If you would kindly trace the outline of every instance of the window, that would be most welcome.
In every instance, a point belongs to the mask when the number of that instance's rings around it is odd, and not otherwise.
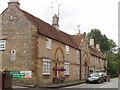
[[[6,42],[6,40],[0,40],[0,50],[5,50]]]
[[[77,50],[77,54],[76,55],[77,59],[77,63],[80,64],[80,57],[79,50]]]
[[[79,50],[77,50],[77,59],[80,59]]]
[[[69,54],[69,46],[66,45],[66,54]]]
[[[97,58],[95,56],[95,64],[97,64]]]
[[[100,59],[100,67],[102,67],[102,59]]]
[[[78,75],[80,75],[80,67],[78,66],[77,70],[78,68]]]
[[[66,62],[64,64],[66,65],[64,66],[66,70],[67,71],[64,71],[65,76],[66,75],[70,75],[69,74],[70,69],[69,71],[70,68],[70,63]]]
[[[46,48],[51,49],[51,39],[47,38],[46,43]]]
[[[43,59],[43,75],[50,75],[50,66],[51,60],[45,59]]]

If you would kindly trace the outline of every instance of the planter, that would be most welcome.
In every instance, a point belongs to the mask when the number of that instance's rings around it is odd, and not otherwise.
[[[60,81],[58,77],[54,77],[53,79],[53,83],[59,83]]]
[[[53,79],[53,83],[63,83],[65,80],[65,78],[61,76],[62,77],[54,77]]]
[[[62,84],[65,80],[65,78],[64,77],[60,77],[60,81]]]

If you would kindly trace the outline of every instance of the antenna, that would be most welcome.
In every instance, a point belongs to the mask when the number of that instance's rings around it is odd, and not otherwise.
[[[78,25],[78,30],[80,34],[80,25]]]
[[[58,17],[59,19],[60,11],[60,7],[62,4],[63,3],[59,4],[58,5]]]
[[[51,8],[53,8],[53,4],[58,2],[56,1],[58,0],[51,2]]]

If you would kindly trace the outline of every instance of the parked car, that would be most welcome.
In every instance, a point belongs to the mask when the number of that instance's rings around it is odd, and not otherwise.
[[[104,81],[103,75],[101,75],[98,73],[92,73],[91,75],[86,78],[86,83],[103,83]]]
[[[107,81],[105,82],[110,81],[110,76],[106,74],[108,73],[101,72],[98,74],[103,75],[104,81]]]

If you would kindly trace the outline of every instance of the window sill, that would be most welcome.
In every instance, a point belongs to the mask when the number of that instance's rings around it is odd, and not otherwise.
[[[50,76],[50,74],[43,73],[43,76]]]
[[[6,51],[4,50],[0,50],[1,51]]]
[[[65,53],[68,55],[69,55],[69,53]]]
[[[45,47],[50,50],[53,48]]]
[[[69,74],[65,74],[65,76],[69,76]]]

